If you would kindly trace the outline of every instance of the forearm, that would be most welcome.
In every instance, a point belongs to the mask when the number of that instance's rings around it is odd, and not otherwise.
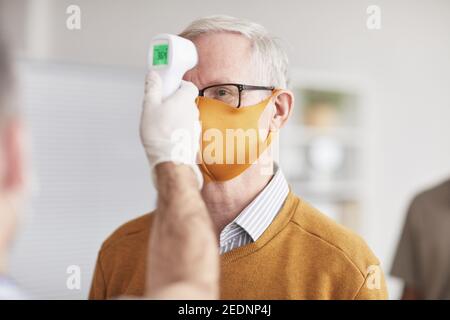
[[[186,165],[177,165],[167,162],[155,166],[156,182],[158,193],[158,202],[152,227],[149,247],[148,274],[148,295],[154,298],[181,299],[218,299],[219,255],[214,230],[208,212],[198,189],[198,182],[192,169]]]

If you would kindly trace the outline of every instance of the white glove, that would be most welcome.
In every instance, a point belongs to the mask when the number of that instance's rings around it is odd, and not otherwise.
[[[160,77],[155,71],[150,71],[146,77],[145,90],[140,128],[140,137],[150,164],[152,174],[154,180],[154,167],[158,164],[164,162],[173,162],[177,164],[183,164],[190,165],[193,169],[199,182],[200,189],[204,180],[196,163],[197,155],[199,150],[201,129],[199,119],[199,112],[195,100],[198,95],[198,88],[191,82],[182,81],[181,86],[174,94],[162,101],[162,82]]]

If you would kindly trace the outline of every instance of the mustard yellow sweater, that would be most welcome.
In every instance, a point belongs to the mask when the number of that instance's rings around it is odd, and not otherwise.
[[[221,255],[221,299],[387,299],[387,292],[383,274],[377,259],[362,239],[347,229],[334,222],[294,195],[290,193],[280,211],[270,226],[257,241]],[[90,294],[90,299],[107,299],[122,295],[131,296],[142,296],[144,291],[146,255],[152,216],[147,214],[124,225],[114,232],[103,244],[99,254]]]

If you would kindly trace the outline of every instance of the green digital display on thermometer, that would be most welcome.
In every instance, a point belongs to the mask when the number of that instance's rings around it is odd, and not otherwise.
[[[159,44],[153,46],[153,65],[168,65],[168,55],[169,45],[167,44]]]
[[[155,72],[160,76],[162,83],[162,98],[165,99],[174,93],[180,88],[184,74],[189,70],[196,66],[198,59],[197,51],[193,42],[189,40],[176,35],[168,34],[158,34],[152,38],[147,56],[149,69]]]

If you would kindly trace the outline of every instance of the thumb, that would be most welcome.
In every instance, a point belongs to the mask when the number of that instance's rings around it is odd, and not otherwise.
[[[161,104],[162,100],[162,82],[161,78],[158,73],[152,70],[151,70],[147,73],[146,78],[145,84],[144,99],[145,103],[152,104],[157,104],[155,105]]]

